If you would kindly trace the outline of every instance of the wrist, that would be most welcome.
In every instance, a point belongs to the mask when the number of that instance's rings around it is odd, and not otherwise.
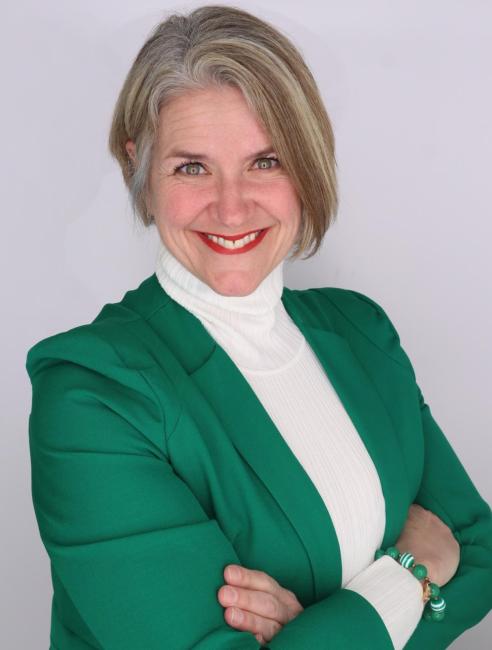
[[[440,564],[439,559],[435,554],[431,555],[427,554],[424,556],[420,555],[416,556],[411,555],[414,557],[414,563],[422,565],[426,567],[427,571],[426,577],[428,577],[432,583],[437,584],[440,588],[444,582],[441,581],[439,568]],[[424,578],[419,579],[423,584]],[[411,554],[411,549],[406,551]]]
[[[395,546],[391,546],[385,550],[381,548],[376,551],[375,560],[379,559],[384,555],[388,555],[406,569],[410,571],[415,578],[421,583],[422,589],[422,599],[425,604],[424,617],[426,620],[439,621],[444,618],[446,605],[445,601],[440,594],[440,590],[439,585],[431,581],[426,566],[420,563],[416,563],[412,554],[406,551],[401,551]]]
[[[422,543],[415,544],[415,539],[410,537],[407,539],[403,537],[396,542],[395,547],[412,555],[414,559],[415,564],[419,564],[424,565],[427,569],[427,575],[432,582],[441,586],[445,583],[441,579],[441,559],[435,548],[429,544],[422,545]]]

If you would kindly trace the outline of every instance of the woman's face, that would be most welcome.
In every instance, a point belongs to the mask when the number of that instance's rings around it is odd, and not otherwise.
[[[186,268],[217,292],[226,296],[249,295],[289,252],[297,236],[301,217],[301,203],[293,185],[280,163],[276,161],[270,138],[248,107],[241,92],[235,88],[229,86],[190,92],[173,100],[160,111],[159,129],[151,166],[147,211],[153,215],[163,243]],[[224,241],[214,242],[205,235],[212,234],[232,242],[261,231],[258,239],[236,248],[226,247]],[[133,159],[135,152],[133,143],[128,140],[127,149]]]

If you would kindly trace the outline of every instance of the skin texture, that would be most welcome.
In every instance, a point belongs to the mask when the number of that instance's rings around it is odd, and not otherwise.
[[[218,293],[227,296],[242,296],[250,294],[286,256],[293,245],[299,229],[302,206],[293,184],[279,162],[264,160],[275,155],[274,151],[259,157],[255,154],[272,148],[271,139],[247,105],[241,92],[237,88],[227,87],[194,91],[173,100],[160,110],[158,135],[151,166],[147,209],[154,217],[162,242],[186,268]],[[209,248],[198,235],[196,231],[231,236],[259,230],[270,227],[263,240],[253,249],[242,254],[224,255]],[[198,165],[189,165],[175,172],[174,167],[187,161],[183,156],[170,156],[176,150],[204,154],[199,158],[192,158]],[[126,146],[128,154],[136,163],[134,143],[130,139]]]
[[[453,577],[457,570],[460,558],[460,548],[459,544],[449,528],[442,520],[433,513],[417,504],[412,504],[403,530],[396,544],[397,548],[402,552],[410,550],[415,559],[415,563],[424,564],[432,581],[439,586],[443,586]]]
[[[225,619],[229,625],[239,630],[248,631],[254,634],[259,643],[264,644],[270,641],[281,629],[283,625],[297,616],[303,609],[294,593],[281,587],[278,582],[264,572],[250,569],[236,565],[228,565],[224,571],[224,577],[227,585],[220,588],[218,592],[219,602],[226,607],[225,614]]]

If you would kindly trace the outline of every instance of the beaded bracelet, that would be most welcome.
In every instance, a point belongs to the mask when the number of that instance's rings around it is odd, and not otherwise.
[[[376,560],[385,555],[388,555],[400,563],[404,568],[409,569],[412,573],[419,581],[423,581],[423,600],[426,604],[423,615],[426,620],[431,621],[441,621],[445,615],[446,603],[444,599],[440,594],[440,590],[438,585],[431,582],[427,575],[427,568],[421,564],[415,564],[413,556],[409,552],[400,553],[396,546],[391,546],[385,551],[381,548],[376,551],[375,558]]]

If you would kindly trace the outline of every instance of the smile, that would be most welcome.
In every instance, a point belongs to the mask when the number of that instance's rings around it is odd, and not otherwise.
[[[234,237],[228,236],[222,236],[205,233],[197,233],[201,238],[212,250],[225,254],[244,253],[256,247],[262,240],[269,229],[261,229],[263,230],[253,231],[244,235]]]

